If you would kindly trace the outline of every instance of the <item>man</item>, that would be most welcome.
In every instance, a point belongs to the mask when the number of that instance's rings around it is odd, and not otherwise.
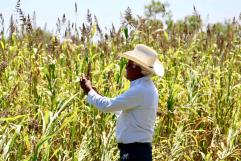
[[[130,82],[130,87],[127,91],[120,95],[114,98],[110,98],[104,97],[100,95],[93,89],[90,81],[83,76],[80,83],[82,88],[87,95],[87,101],[91,104],[95,105],[98,109],[104,112],[111,112],[120,113],[117,115],[116,138],[118,143],[118,147],[120,151],[120,161],[152,161],[152,146],[151,144],[154,132],[154,124],[156,116],[158,105],[158,92],[154,84],[150,78],[151,75],[155,73],[159,76],[163,76],[164,72],[163,66],[158,60],[156,51],[144,45],[140,44],[135,47],[134,50],[126,52],[120,55],[120,56],[128,59],[128,62],[126,66],[126,77]]]

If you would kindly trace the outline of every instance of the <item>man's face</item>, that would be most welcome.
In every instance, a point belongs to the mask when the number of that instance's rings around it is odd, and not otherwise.
[[[129,60],[128,59],[128,63],[126,65],[126,78],[131,81],[137,79],[135,78],[139,78],[138,77],[141,72],[141,68],[133,63],[133,61]]]

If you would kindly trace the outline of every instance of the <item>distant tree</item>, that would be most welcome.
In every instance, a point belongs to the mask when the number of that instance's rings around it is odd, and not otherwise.
[[[163,3],[159,1],[152,0],[150,4],[145,6],[145,15],[147,19],[154,19],[154,22],[162,20],[166,23],[168,29],[172,28],[173,25],[172,14],[170,10],[168,10],[169,4],[170,3],[166,2]]]
[[[163,3],[159,1],[152,0],[151,2],[152,3],[146,6],[145,7],[145,16],[148,18],[152,18],[156,19],[158,15],[162,15],[160,16],[164,17],[168,14],[167,9],[168,6],[169,8],[169,4],[166,2],[167,3]]]
[[[192,34],[199,31],[202,27],[203,26],[203,22],[200,15],[198,13],[195,8],[195,5],[194,7],[194,11],[193,15],[187,16],[183,19],[185,20],[179,20],[175,23],[175,27],[178,31],[178,32],[186,34]]]

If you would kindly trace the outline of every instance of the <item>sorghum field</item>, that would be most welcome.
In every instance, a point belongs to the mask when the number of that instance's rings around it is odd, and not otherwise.
[[[155,161],[172,161],[176,160],[199,161],[226,161],[241,160],[241,40],[241,17],[222,23],[204,25],[202,18],[194,8],[193,14],[180,21],[175,22],[163,13],[161,20],[148,13],[143,17],[134,17],[129,7],[121,19],[121,26],[118,30],[114,27],[103,31],[99,26],[97,18],[88,11],[85,24],[78,25],[67,20],[65,15],[57,20],[56,33],[50,33],[45,30],[34,25],[36,20],[31,16],[23,14],[19,0],[16,7],[17,17],[11,19],[7,34],[4,28],[4,17],[0,13],[0,135],[0,160],[16,161],[29,160],[33,161],[40,160],[77,161],[109,161],[118,160],[119,155],[115,139],[115,114],[102,113],[87,103],[79,84],[79,77],[83,72],[92,80],[93,84],[103,96],[113,97],[128,89],[129,83],[125,77],[125,60],[121,59],[117,54],[133,49],[136,44],[142,43],[152,47],[159,52],[159,59],[163,62],[165,69],[165,74],[162,79],[154,75],[153,79],[159,91],[159,106],[153,143],[153,156]],[[77,12],[77,5],[74,10]]]

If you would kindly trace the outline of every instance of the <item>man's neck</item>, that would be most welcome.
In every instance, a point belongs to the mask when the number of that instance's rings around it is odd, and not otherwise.
[[[131,81],[131,82],[141,78],[146,76],[142,74],[136,77],[129,81]]]

